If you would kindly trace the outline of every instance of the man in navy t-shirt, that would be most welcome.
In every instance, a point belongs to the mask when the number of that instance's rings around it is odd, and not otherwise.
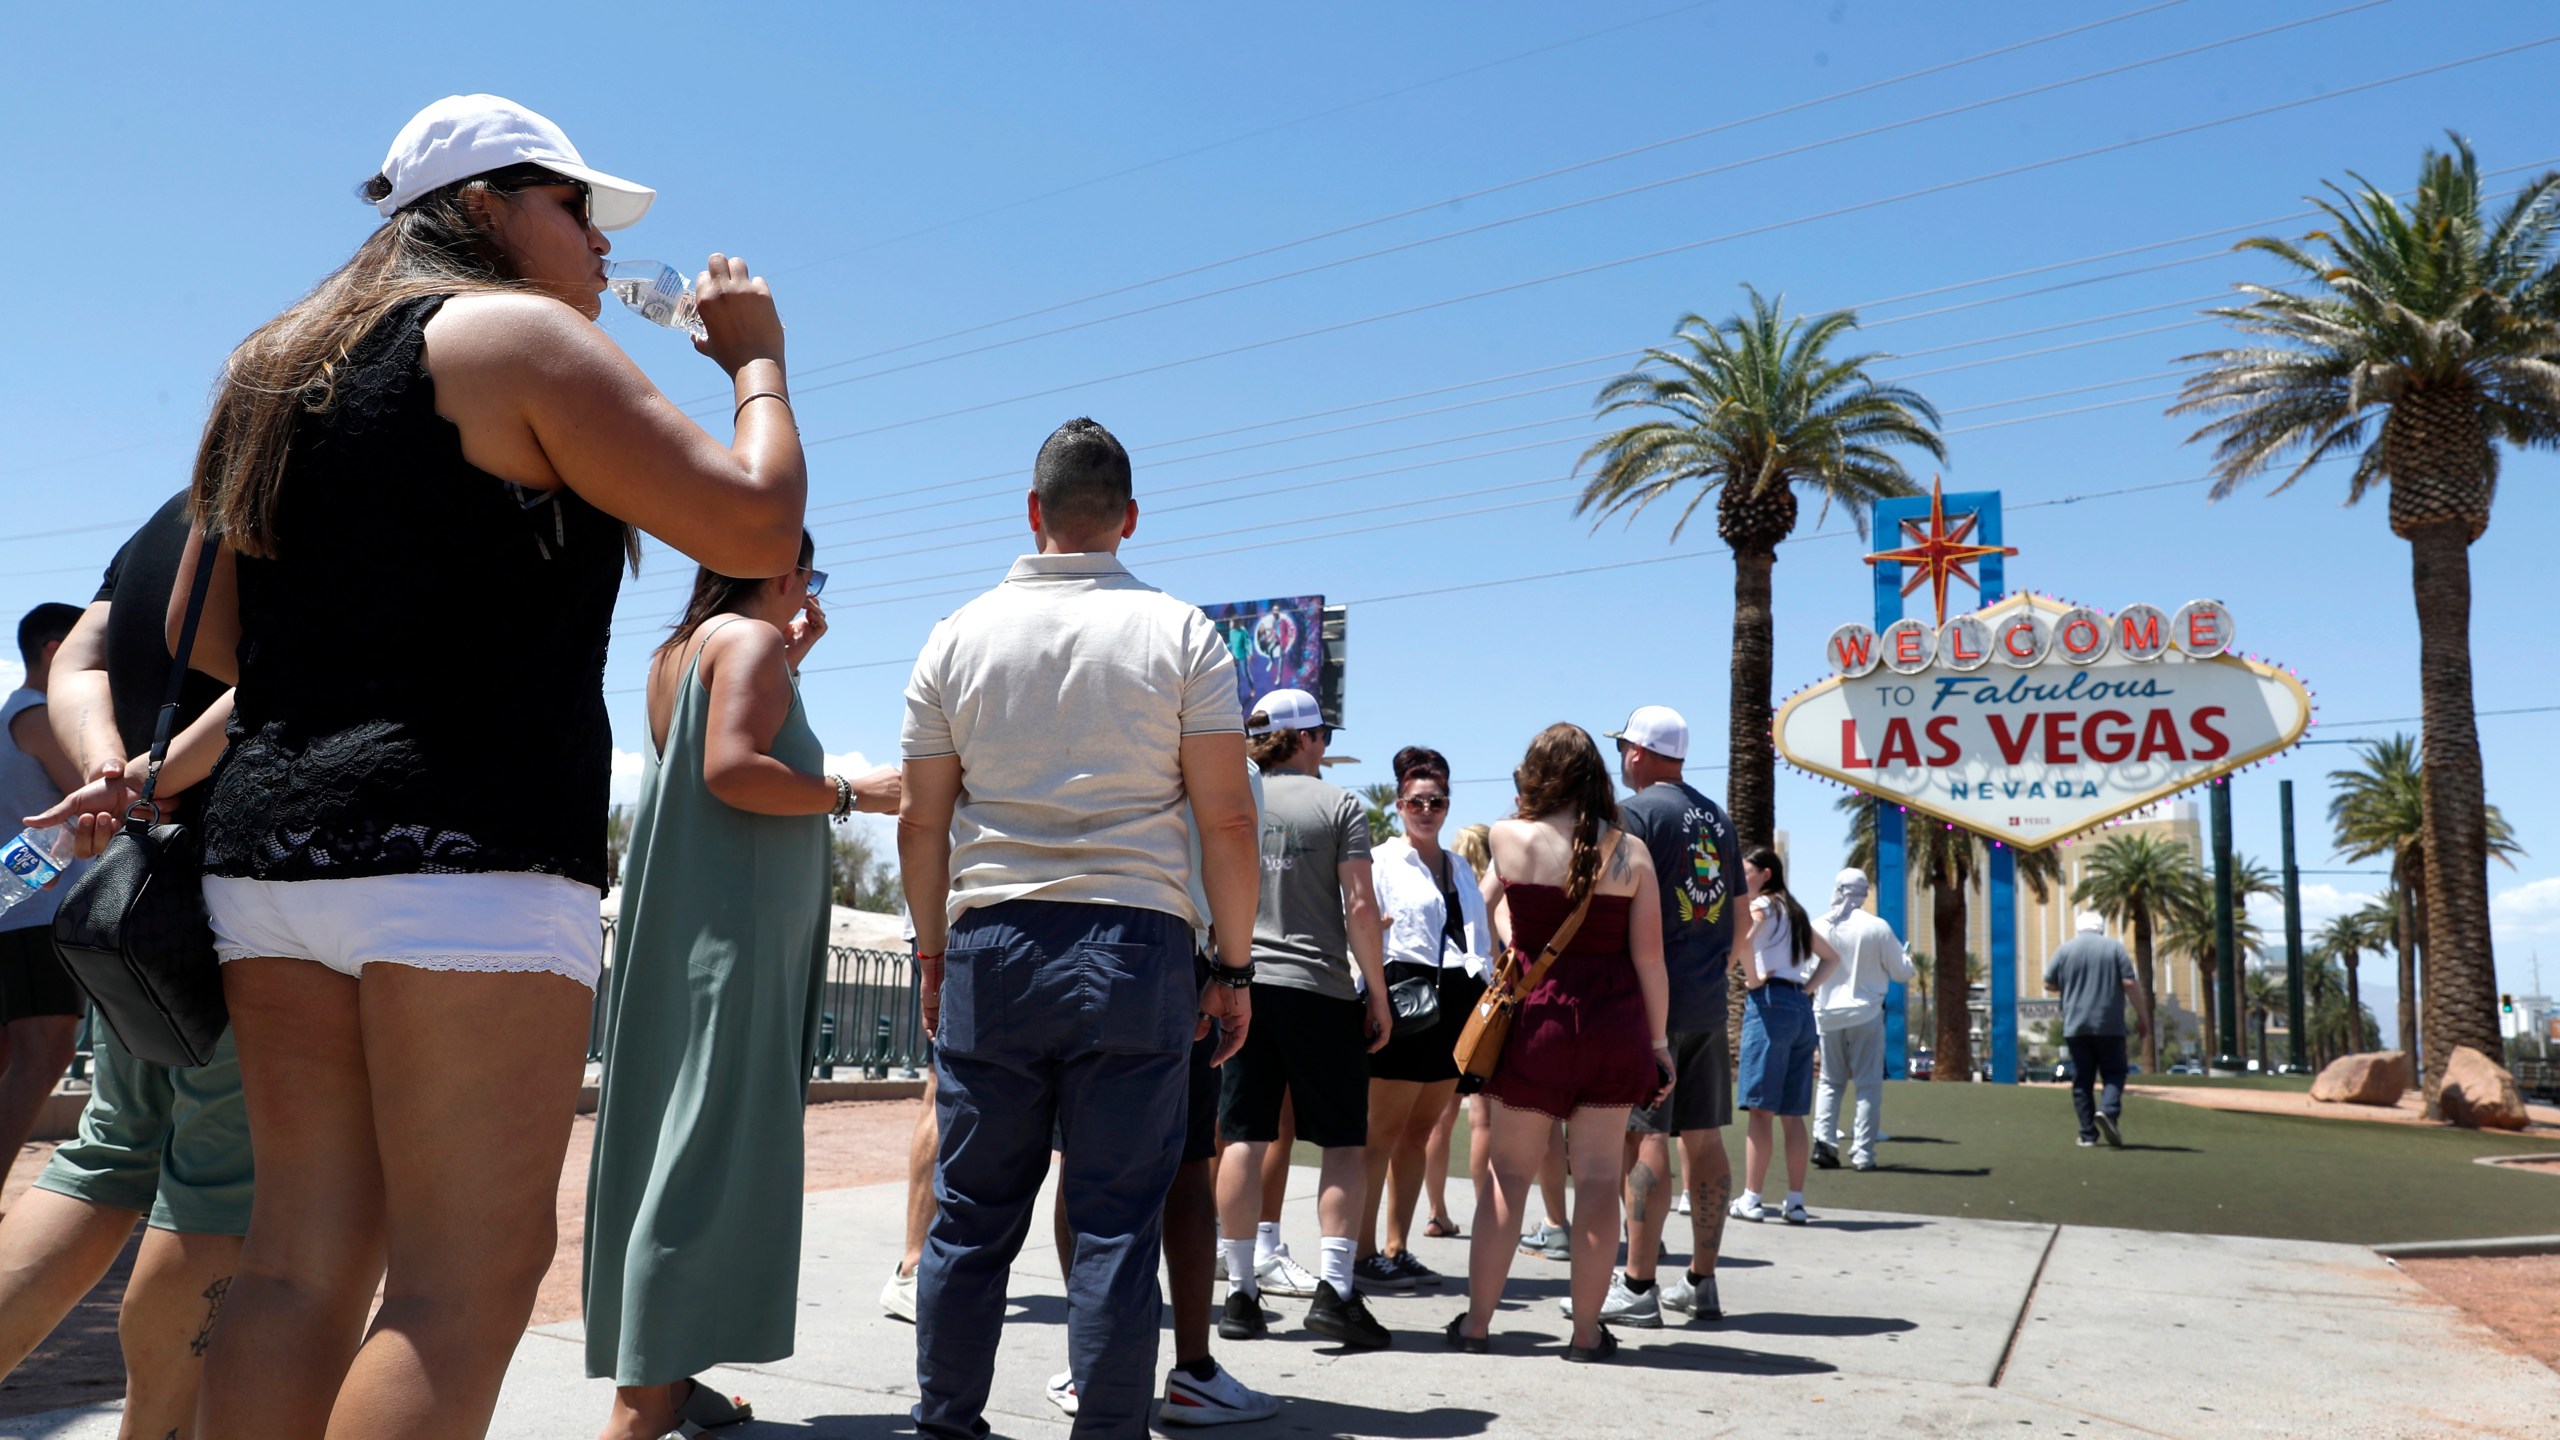
[[[1609,737],[1618,742],[1622,778],[1634,794],[1622,806],[1621,823],[1651,853],[1661,898],[1663,947],[1669,994],[1667,1025],[1674,1052],[1675,1088],[1664,1105],[1633,1111],[1629,1124],[1626,1194],[1630,1254],[1624,1275],[1613,1280],[1600,1317],[1604,1322],[1648,1328],[1660,1324],[1664,1309],[1708,1320],[1722,1318],[1715,1273],[1732,1182],[1720,1131],[1732,1117],[1732,1069],[1727,1057],[1727,970],[1735,935],[1733,903],[1743,890],[1738,841],[1726,813],[1682,778],[1690,734],[1684,718],[1666,706],[1643,706]],[[1676,1134],[1682,1147],[1694,1247],[1687,1274],[1656,1285],[1655,1272],[1671,1207],[1669,1139]]]

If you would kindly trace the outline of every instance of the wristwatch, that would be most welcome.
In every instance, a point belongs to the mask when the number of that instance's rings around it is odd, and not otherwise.
[[[1209,967],[1211,982],[1236,989],[1246,989],[1254,982],[1256,968],[1253,962],[1248,961],[1240,966],[1231,966],[1213,962]]]

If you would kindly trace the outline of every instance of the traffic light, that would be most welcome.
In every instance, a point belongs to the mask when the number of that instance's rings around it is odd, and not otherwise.
[[[2500,999],[2501,1015],[2512,1016],[2515,1012],[2514,997],[2509,993],[2502,993]]]

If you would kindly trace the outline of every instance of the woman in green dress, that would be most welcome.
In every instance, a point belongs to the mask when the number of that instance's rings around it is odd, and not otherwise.
[[[691,1379],[709,1365],[777,1360],[793,1352],[802,1198],[806,1036],[828,928],[828,816],[896,808],[895,772],[855,782],[822,772],[824,754],[796,690],[796,668],[825,629],[811,542],[804,532],[797,569],[774,579],[730,579],[702,569],[683,617],[652,659],[647,688],[651,748],[626,860],[609,987],[604,1070],[590,1177],[584,1277],[588,1370],[619,1386],[603,1440],[646,1440],[747,1418],[739,1408]]]

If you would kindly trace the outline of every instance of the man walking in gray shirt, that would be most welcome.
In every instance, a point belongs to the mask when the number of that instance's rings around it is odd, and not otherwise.
[[[2084,911],[2077,919],[2077,934],[2054,952],[2043,973],[2046,990],[2060,995],[2065,1037],[2073,1068],[2071,1083],[2081,1148],[2094,1147],[2102,1135],[2109,1147],[2120,1147],[2122,1090],[2128,1072],[2125,1003],[2129,998],[2136,1013],[2136,1033],[2148,1036],[2152,1022],[2149,1005],[2136,980],[2130,957],[2122,945],[2104,934],[2102,917]],[[2103,1094],[2093,1102],[2092,1086],[2103,1079]]]
[[[920,655],[908,690],[898,851],[916,938],[924,1021],[936,1044],[936,1207],[917,1278],[918,1431],[951,1440],[982,1436],[1008,1281],[1057,1138],[1063,1196],[1074,1245],[1067,1286],[1078,1435],[1146,1437],[1160,1319],[1156,1272],[1163,1204],[1181,1159],[1191,1042],[1222,1020],[1221,1062],[1249,1035],[1256,831],[1233,662],[1205,614],[1132,578],[1115,553],[1138,523],[1126,450],[1100,425],[1079,418],[1042,445],[1027,508],[1039,551],[1018,559],[1003,583],[938,624]],[[1186,802],[1196,820],[1209,915],[1200,917],[1191,898]],[[1196,988],[1193,927],[1207,923],[1218,955],[1209,986]]]

